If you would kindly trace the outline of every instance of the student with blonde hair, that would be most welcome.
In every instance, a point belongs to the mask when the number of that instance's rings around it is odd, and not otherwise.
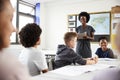
[[[59,68],[67,65],[71,65],[72,63],[75,64],[77,63],[81,65],[94,64],[96,64],[98,60],[97,61],[97,57],[86,59],[84,59],[73,50],[74,47],[75,49],[76,39],[77,41],[77,36],[78,36],[76,32],[68,32],[64,35],[64,39],[65,45],[64,44],[60,45],[58,45],[57,54],[56,52],[55,61],[55,68]]]

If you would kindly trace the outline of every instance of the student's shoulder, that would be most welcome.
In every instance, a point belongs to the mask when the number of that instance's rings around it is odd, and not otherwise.
[[[69,54],[73,56],[76,56],[77,54],[73,49],[69,49]]]
[[[67,48],[69,51],[74,52],[74,50],[70,48]]]
[[[74,50],[72,48],[66,47],[64,50],[65,53],[69,54],[74,53]]]
[[[108,48],[109,53],[110,52],[112,52],[114,51],[110,48]]]
[[[45,55],[45,51],[41,50],[37,50],[34,52],[38,55],[42,55],[40,56]]]
[[[97,55],[101,54],[102,49],[101,48],[97,48],[95,54],[97,54]]]

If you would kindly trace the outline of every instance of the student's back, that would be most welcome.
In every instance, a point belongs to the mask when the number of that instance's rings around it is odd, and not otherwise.
[[[39,75],[43,69],[47,69],[48,68],[46,63],[45,56],[42,51],[39,50],[33,47],[29,47],[31,48],[24,48],[21,53],[19,57],[19,59],[24,65],[28,66],[29,72],[32,76]]]
[[[24,49],[22,51],[22,53],[21,53],[19,58],[22,63],[26,65],[27,65],[27,66],[29,69],[29,71],[32,76],[39,75],[41,71],[42,72],[44,73],[48,71],[48,69],[44,53],[43,53],[37,48],[40,43],[41,43],[40,36],[42,32],[42,30],[39,25],[38,25],[34,23],[29,23],[27,24],[23,27],[19,33],[20,43],[21,41],[22,46],[24,46]]]

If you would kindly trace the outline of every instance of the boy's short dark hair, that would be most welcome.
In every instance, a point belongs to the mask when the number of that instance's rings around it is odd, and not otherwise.
[[[97,40],[100,42],[100,40],[106,40],[108,43],[108,41],[107,37],[101,37]]]
[[[86,22],[87,24],[90,18],[90,15],[86,12],[82,12],[80,13],[79,14],[78,18],[80,22],[80,20],[81,16],[85,16],[86,18]]]
[[[77,33],[75,32],[67,32],[66,34],[65,32],[64,39],[65,43],[69,42],[71,39],[77,37]]]
[[[42,32],[42,31],[39,25],[38,25],[34,23],[29,23],[23,27],[19,33],[19,36],[21,44],[25,47],[30,47],[34,46],[39,39]]]

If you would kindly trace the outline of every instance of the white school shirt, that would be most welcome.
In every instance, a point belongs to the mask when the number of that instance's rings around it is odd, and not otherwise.
[[[40,74],[40,70],[41,71],[45,69],[48,69],[47,64],[45,57],[45,54],[41,51],[36,48],[32,47],[28,48],[24,48],[21,53],[19,57],[19,60],[24,64],[27,66],[28,66],[29,70],[29,71],[32,76]]]
[[[22,64],[20,62],[13,54],[12,56],[10,52],[8,53],[9,52],[0,51],[0,80],[31,80],[31,76],[29,74],[27,67],[26,67]]]

